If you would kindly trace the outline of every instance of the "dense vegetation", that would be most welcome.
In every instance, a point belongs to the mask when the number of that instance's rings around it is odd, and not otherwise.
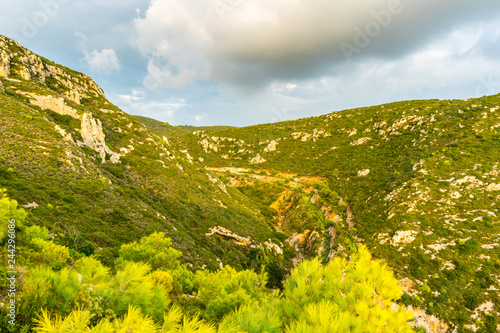
[[[250,199],[231,188],[226,189],[220,181],[183,153],[175,150],[159,137],[148,132],[142,124],[134,117],[124,113],[107,101],[103,93],[90,78],[37,56],[7,38],[1,37],[0,43],[10,56],[11,71],[9,77],[0,77],[0,186],[8,189],[9,195],[25,207],[32,222],[47,228],[57,244],[87,255],[93,254],[108,265],[112,266],[121,245],[157,231],[165,232],[172,240],[174,247],[183,252],[183,261],[197,268],[217,269],[219,261],[232,264],[236,269],[259,268],[262,261],[270,261],[280,268],[279,275],[273,280],[281,280],[290,266],[287,259],[261,245],[268,240],[287,249],[272,227],[270,218],[260,215]],[[239,246],[229,239],[205,235],[216,226],[223,227],[242,237],[248,237],[255,248]],[[94,131],[87,139],[100,136],[100,126],[104,142],[86,143],[82,133]],[[41,97],[50,98],[47,108],[36,103]],[[112,163],[110,151],[120,155],[118,163]],[[19,71],[31,73],[31,80],[21,78]],[[83,115],[92,117],[84,130]],[[105,145],[107,149],[103,160],[99,149],[103,150]],[[68,108],[74,110],[74,116],[67,112]],[[32,65],[29,59],[41,61]],[[43,71],[43,78],[38,70],[40,66]]]
[[[323,267],[318,260],[304,261],[294,268],[286,280],[282,291],[267,289],[267,274],[263,271],[259,274],[252,270],[238,271],[228,265],[214,272],[202,270],[193,273],[179,261],[183,254],[172,248],[170,239],[162,233],[154,233],[135,242],[121,245],[114,269],[107,267],[93,256],[86,256],[54,243],[46,228],[28,224],[25,211],[17,207],[17,203],[3,195],[0,201],[1,229],[6,230],[9,221],[15,220],[16,228],[15,238],[3,234],[0,240],[3,245],[2,260],[6,262],[8,257],[7,244],[16,243],[16,268],[20,272],[15,283],[20,287],[15,298],[18,307],[15,326],[9,324],[8,309],[4,302],[1,308],[0,329],[4,332],[184,332],[307,332],[315,331],[334,332],[412,332],[411,328],[407,323],[412,314],[400,307],[395,308],[393,302],[401,296],[401,290],[391,271],[382,262],[372,259],[365,247],[360,247],[349,260],[338,257]],[[7,282],[5,268],[1,274],[3,285]],[[10,305],[10,298],[5,297]]]

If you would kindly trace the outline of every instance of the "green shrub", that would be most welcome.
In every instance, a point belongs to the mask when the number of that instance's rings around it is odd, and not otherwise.
[[[203,271],[198,271],[195,276],[195,281],[198,291],[198,300],[206,309],[203,315],[207,319],[221,319],[223,315],[238,308],[242,305],[261,298],[265,293],[265,287],[267,279],[265,274],[259,275],[251,271],[244,271],[238,272],[229,266],[225,266],[224,268],[214,273]]]
[[[118,261],[147,262],[152,268],[154,270],[162,269],[163,270],[174,269],[180,266],[180,261],[178,260],[182,255],[182,253],[172,248],[172,241],[162,233],[156,232],[148,236],[141,238],[139,242],[134,242],[122,245],[119,252],[120,256]]]

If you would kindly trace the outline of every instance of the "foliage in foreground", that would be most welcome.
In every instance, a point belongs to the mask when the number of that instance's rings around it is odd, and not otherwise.
[[[60,251],[59,263],[64,262],[65,266],[61,268],[32,255],[23,262],[25,273],[18,281],[22,289],[19,294],[17,316],[18,327],[12,328],[5,320],[0,323],[1,331],[50,332],[245,332],[400,332],[413,332],[408,323],[413,314],[393,304],[401,295],[401,290],[391,271],[380,261],[374,260],[363,245],[348,259],[337,257],[323,267],[318,259],[301,262],[285,281],[283,291],[266,289],[267,273],[258,274],[250,270],[239,271],[227,266],[215,272],[199,271],[194,274],[178,261],[180,253],[171,248],[170,240],[160,233],[154,233],[138,241],[122,246],[114,273],[93,256],[76,258],[76,253]],[[8,217],[17,216],[20,220],[18,234],[22,241],[21,253],[31,253],[37,245],[31,240],[45,238],[45,231],[34,226],[26,227],[23,212],[14,202],[3,197],[0,216]],[[139,249],[152,255],[145,257],[139,256]],[[6,308],[2,307],[1,311],[4,319]],[[71,254],[72,264],[67,258]]]

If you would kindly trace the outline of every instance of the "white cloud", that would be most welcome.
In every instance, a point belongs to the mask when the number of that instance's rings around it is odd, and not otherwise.
[[[354,45],[358,51],[352,56],[362,60],[371,57],[391,58],[397,54],[405,56],[421,44],[432,40],[444,32],[448,33],[452,25],[470,18],[485,5],[500,9],[499,1],[483,0],[473,3],[467,0],[444,0],[437,2],[433,0],[360,0],[356,1],[344,0],[256,0],[250,1],[232,0],[151,0],[149,8],[142,17],[135,20],[137,47],[149,59],[147,83],[179,87],[197,81],[209,80],[249,87],[262,87],[273,81],[309,78],[327,75],[333,75],[347,67],[345,51],[340,45]]]
[[[109,48],[98,51],[95,49],[90,52],[85,51],[85,60],[92,72],[102,74],[108,74],[115,71],[119,71],[121,67],[120,63],[115,51]]]
[[[146,94],[142,91],[136,90],[132,90],[131,94],[121,94],[117,95],[117,98],[125,103],[129,104],[135,102],[137,102],[143,99],[145,95]]]
[[[122,110],[130,114],[137,115],[141,115],[163,121],[172,122],[177,111],[185,108],[189,108],[191,106],[182,98],[171,98],[159,101],[158,100],[154,100],[143,91],[139,90],[132,90],[131,94],[117,94],[111,97],[112,101],[121,107]]]
[[[271,89],[279,93],[288,93],[292,92],[297,89],[298,85],[297,83],[287,82],[289,83],[280,83],[274,82],[276,83],[271,84]]]
[[[206,115],[196,115],[195,117],[195,121],[198,123],[202,122],[203,119],[206,118]]]

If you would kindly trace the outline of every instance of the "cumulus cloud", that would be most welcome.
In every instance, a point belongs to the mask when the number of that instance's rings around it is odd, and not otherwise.
[[[462,24],[479,19],[487,19],[500,9],[500,2],[493,0],[481,0],[473,2],[466,0],[415,0],[337,0],[277,0],[273,1],[259,0],[248,1],[234,0],[152,0],[148,10],[135,21],[137,47],[148,59],[149,83],[178,87],[200,80],[211,80],[248,87],[260,87],[277,80],[285,81],[312,78],[322,75],[334,75],[350,69],[348,60],[358,60],[374,58],[390,59],[403,57],[417,48],[449,32],[458,24]]]
[[[108,74],[114,71],[119,71],[121,67],[120,63],[115,51],[109,48],[107,48],[100,51],[95,50],[89,52],[85,52],[85,60],[92,72],[102,74]]]

